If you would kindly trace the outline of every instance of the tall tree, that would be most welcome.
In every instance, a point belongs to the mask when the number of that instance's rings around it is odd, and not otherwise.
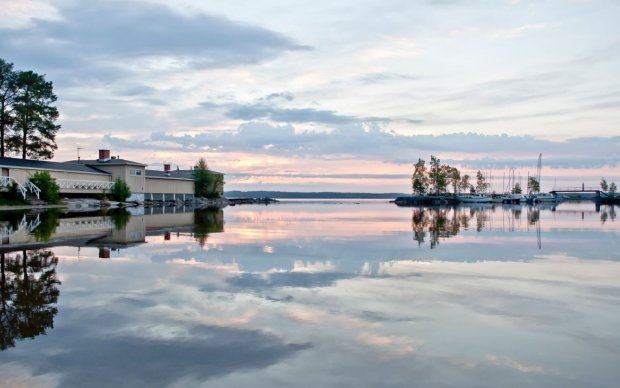
[[[9,147],[16,152],[20,152],[23,159],[29,158],[36,159],[51,159],[57,147],[55,140],[56,134],[61,127],[55,123],[59,115],[57,108],[52,105],[57,98],[53,91],[52,82],[45,81],[45,77],[31,71],[25,71],[18,74],[16,82],[17,92],[14,101],[15,120],[14,125],[14,132],[9,139]]]
[[[527,188],[529,192],[530,193],[538,193],[540,190],[540,183],[536,177],[531,176],[529,177],[528,178]]]
[[[480,170],[478,170],[476,176],[477,179],[476,184],[476,191],[480,193],[484,192],[488,189],[489,185],[486,181],[486,179],[483,174]]]
[[[440,163],[440,159],[431,154],[431,159],[429,171],[429,182],[432,189],[435,194],[445,193],[447,185],[447,171],[446,166],[442,166]]]
[[[461,177],[460,172],[457,167],[450,167],[449,175],[448,175],[451,186],[452,184],[454,194],[457,194],[459,191],[461,181]]]
[[[459,183],[459,187],[461,191],[465,192],[472,189],[472,187],[470,183],[470,177],[468,174],[464,174],[461,178],[460,182]]]
[[[428,179],[426,173],[425,161],[419,158],[418,162],[414,165],[414,172],[412,176],[412,189],[415,194],[421,195],[426,193],[428,185]]]
[[[608,184],[605,178],[604,177],[601,179],[600,186],[602,191],[607,191],[609,187],[608,188]]]
[[[7,150],[6,141],[8,133],[14,121],[13,103],[17,92],[16,82],[17,74],[13,69],[13,64],[6,61],[0,58],[0,157],[5,157],[5,151]]]

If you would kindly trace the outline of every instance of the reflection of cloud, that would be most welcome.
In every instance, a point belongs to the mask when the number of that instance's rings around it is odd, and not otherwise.
[[[34,375],[30,370],[30,366],[27,362],[21,363],[11,362],[0,366],[0,376],[2,376],[0,383],[0,388],[39,388],[60,386],[61,374],[56,372]]]
[[[488,355],[487,360],[494,365],[507,367],[515,369],[520,371],[524,373],[545,373],[544,367],[533,365],[526,365],[519,362],[509,357],[505,356]]]
[[[292,272],[304,272],[308,273],[325,272],[333,271],[337,268],[331,261],[319,262],[320,261],[314,262],[305,262],[298,260],[296,260],[293,265]]]
[[[164,261],[168,264],[192,266],[197,267],[204,269],[211,270],[233,274],[241,273],[241,268],[238,263],[234,263],[212,262],[199,261],[194,258],[190,259],[182,259],[178,258]]]
[[[264,274],[259,274],[245,273],[238,276],[226,279],[227,283],[230,285],[248,290],[255,289],[257,290],[269,288],[288,287],[301,287],[305,288],[320,287],[326,287],[334,284],[339,280],[353,278],[354,274],[315,272],[271,272]]]
[[[188,378],[204,381],[214,377],[230,374],[240,370],[260,369],[278,362],[301,350],[308,349],[311,345],[307,343],[301,344],[285,343],[278,337],[253,330],[244,330],[203,325],[186,328],[187,341],[180,338],[141,338],[123,335],[93,337],[78,328],[65,326],[61,334],[49,338],[47,345],[70,350],[55,354],[34,353],[26,355],[16,355],[17,362],[27,364],[34,375],[63,372],[60,381],[60,386],[83,386],[90,381],[102,386],[169,386]],[[100,323],[81,321],[80,325],[92,324],[99,325]],[[114,365],[113,374],[109,367]]]
[[[414,345],[414,340],[408,337],[396,336],[388,336],[370,332],[361,332],[356,338],[358,342],[368,346],[374,347],[386,352],[387,357],[402,357],[414,353],[415,350]]]

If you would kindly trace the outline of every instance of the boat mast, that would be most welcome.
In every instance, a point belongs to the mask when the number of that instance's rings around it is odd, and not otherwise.
[[[540,193],[541,183],[541,173],[542,157],[542,153],[539,153],[538,163],[537,172],[537,178],[539,186],[539,191]]]

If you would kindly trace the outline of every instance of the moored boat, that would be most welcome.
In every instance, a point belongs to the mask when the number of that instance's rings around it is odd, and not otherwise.
[[[482,193],[470,193],[468,194],[460,194],[456,196],[456,199],[461,202],[466,203],[491,203],[493,202],[493,198],[489,195]]]
[[[511,194],[505,194],[502,198],[502,203],[507,204],[520,204],[522,201],[525,202],[525,196],[521,194],[509,193]]]
[[[532,195],[532,200],[534,204],[541,203],[555,203],[560,202],[560,198],[557,196],[553,194],[549,193],[538,193]]]

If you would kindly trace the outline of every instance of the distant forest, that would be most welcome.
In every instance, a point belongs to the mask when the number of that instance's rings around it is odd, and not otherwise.
[[[262,198],[266,197],[278,199],[394,199],[398,197],[408,195],[401,193],[365,193],[343,192],[293,192],[271,191],[227,191],[224,195],[228,198]]]

